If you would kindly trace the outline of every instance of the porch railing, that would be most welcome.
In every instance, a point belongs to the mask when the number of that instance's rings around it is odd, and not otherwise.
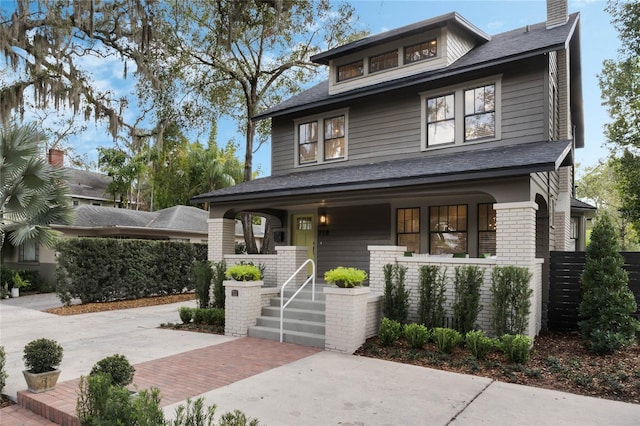
[[[307,284],[311,281],[312,283],[312,301],[315,301],[315,285],[316,267],[315,262],[311,259],[307,259],[291,276],[282,286],[280,290],[280,343],[284,342],[283,341],[283,328],[284,310],[294,299]],[[284,294],[286,286],[295,278],[297,274],[305,268],[309,263],[312,265],[312,273],[286,303],[284,303]]]

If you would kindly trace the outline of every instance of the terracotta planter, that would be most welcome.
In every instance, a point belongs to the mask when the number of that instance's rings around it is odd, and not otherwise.
[[[23,371],[23,374],[27,383],[28,390],[33,393],[40,393],[54,389],[60,374],[61,370],[57,369],[52,371],[41,373],[32,373],[26,370]]]

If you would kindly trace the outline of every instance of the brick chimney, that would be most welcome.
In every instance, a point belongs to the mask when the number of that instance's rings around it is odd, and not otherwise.
[[[64,162],[64,151],[52,148],[53,149],[49,149],[48,156],[48,160],[49,164],[62,167]]]
[[[563,25],[568,21],[568,0],[546,0],[547,10],[547,15],[546,28],[549,29]]]

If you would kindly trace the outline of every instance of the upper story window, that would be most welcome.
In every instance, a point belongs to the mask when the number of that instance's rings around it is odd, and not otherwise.
[[[440,96],[427,99],[427,142],[429,146],[451,143],[455,142],[455,98],[453,93],[448,95]]]
[[[463,86],[447,87],[437,91],[432,91],[421,94],[422,104],[422,149],[426,149],[449,145],[460,145],[466,142],[470,143],[501,139],[501,77],[497,76],[488,80],[471,82]]]
[[[345,159],[347,155],[348,135],[348,110],[339,110],[320,115],[303,118],[294,122],[296,130],[295,134],[296,142],[296,165],[314,164]]]
[[[464,91],[465,101],[465,141],[495,137],[495,84],[490,84]]]
[[[437,56],[437,43],[436,38],[432,40],[404,47],[404,63],[407,64],[419,61],[433,57]]]
[[[362,59],[345,65],[338,66],[337,81],[342,81],[350,79],[364,75],[364,62]]]
[[[379,55],[370,57],[369,68],[369,73],[372,73],[380,71],[391,68],[394,68],[398,66],[398,52],[396,50]]]

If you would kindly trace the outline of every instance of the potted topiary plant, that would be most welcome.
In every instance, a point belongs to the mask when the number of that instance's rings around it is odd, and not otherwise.
[[[226,270],[225,275],[227,278],[231,278],[237,281],[258,281],[262,279],[262,274],[259,268],[253,265],[247,264],[240,264],[231,266]]]
[[[63,353],[63,348],[54,340],[43,338],[30,341],[24,348],[24,354],[23,358],[26,368],[23,372],[29,391],[36,393],[44,392],[54,388],[60,374],[60,370],[56,368],[61,364]]]
[[[334,284],[338,287],[343,288],[350,288],[358,286],[362,286],[363,282],[367,279],[366,271],[351,267],[348,268],[340,266],[325,273],[324,278],[327,283]]]
[[[12,280],[11,297],[15,298],[19,297],[19,289],[27,287],[30,283],[28,280],[22,278],[18,272],[14,272],[12,276]]]

